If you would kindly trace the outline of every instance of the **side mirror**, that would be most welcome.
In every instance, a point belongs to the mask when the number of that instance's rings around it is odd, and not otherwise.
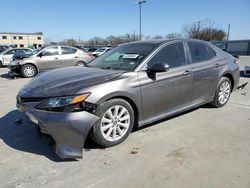
[[[37,56],[41,58],[43,55],[42,53],[39,53]]]
[[[169,70],[169,65],[168,64],[160,63],[156,63],[154,64],[147,69],[147,72],[154,73],[161,72],[165,72]]]

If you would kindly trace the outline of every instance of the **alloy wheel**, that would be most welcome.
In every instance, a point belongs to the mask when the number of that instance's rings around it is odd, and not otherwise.
[[[218,98],[218,99],[221,104],[225,104],[229,98],[231,89],[231,86],[229,82],[227,81],[226,81],[222,83],[219,89]]]
[[[111,142],[119,140],[125,135],[129,128],[130,122],[130,115],[127,109],[123,106],[119,105],[115,105],[108,109],[104,114],[101,120],[101,132],[103,136],[106,140],[111,141]]]
[[[26,76],[28,77],[32,77],[35,73],[35,71],[33,67],[29,66],[25,67],[23,71]]]

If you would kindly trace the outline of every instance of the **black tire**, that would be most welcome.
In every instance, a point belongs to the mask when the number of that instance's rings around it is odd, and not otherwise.
[[[37,73],[37,70],[35,66],[31,64],[27,64],[23,66],[22,65],[21,71],[23,72],[21,72],[23,77],[28,78],[34,77]]]
[[[3,67],[3,64],[0,60],[0,67]]]
[[[86,63],[84,61],[80,61],[76,63],[76,66],[86,66]]]
[[[218,108],[224,106],[228,101],[229,100],[232,89],[232,84],[229,78],[225,77],[222,77],[218,83],[217,86],[214,98],[212,102],[210,104],[213,106]],[[220,94],[220,89],[224,83],[228,83],[229,85],[229,91],[227,99],[226,98],[225,102],[221,102],[219,99],[220,95],[219,92]]]
[[[104,147],[110,147],[119,144],[125,140],[128,136],[133,128],[134,124],[134,120],[135,120],[133,108],[131,106],[128,102],[122,99],[111,99],[101,104],[98,108],[96,112],[96,115],[100,118],[93,127],[91,131],[91,138],[98,144]],[[104,136],[101,130],[102,123],[102,119],[108,110],[116,106],[121,106],[119,107],[124,108],[128,111],[126,111],[127,115],[129,114],[130,118],[129,125],[127,129],[125,130],[127,130],[122,137],[117,140],[113,141],[111,141],[104,137]],[[112,122],[113,126],[111,128],[113,129],[114,124]],[[118,125],[118,124],[120,121],[116,124]],[[118,128],[115,129],[118,130]],[[117,134],[119,134],[118,131]],[[121,113],[122,109],[120,112]]]

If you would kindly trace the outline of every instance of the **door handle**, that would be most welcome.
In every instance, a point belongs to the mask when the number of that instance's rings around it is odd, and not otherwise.
[[[187,70],[185,70],[183,74],[183,75],[187,75],[191,74],[191,71]]]
[[[78,58],[78,56],[73,57],[76,58]]]
[[[56,57],[53,59],[58,60],[58,58]]]
[[[214,67],[216,68],[220,66],[220,64],[216,63]]]

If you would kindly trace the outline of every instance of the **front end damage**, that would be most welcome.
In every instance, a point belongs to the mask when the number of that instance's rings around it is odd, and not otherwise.
[[[91,128],[94,124],[99,118],[91,113],[85,111],[79,112],[70,112],[72,113],[64,112],[50,112],[38,110],[32,110],[26,113],[27,117],[34,123],[38,123],[41,133],[50,135],[54,140],[56,144],[55,151],[58,156],[63,159],[70,158],[82,158],[82,153],[85,140]]]
[[[42,135],[51,136],[55,142],[55,152],[59,157],[63,159],[72,158],[82,158],[83,147],[86,138],[92,126],[98,121],[99,117],[90,112],[86,111],[70,112],[58,112],[39,110],[34,107],[39,103],[30,102],[19,104],[21,103],[16,103],[19,110],[25,113],[29,120],[38,125],[39,131]]]

